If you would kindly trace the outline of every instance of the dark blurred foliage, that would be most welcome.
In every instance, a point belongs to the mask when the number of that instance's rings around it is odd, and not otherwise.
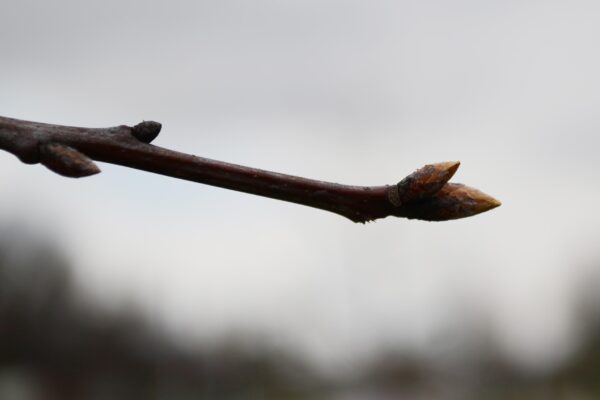
[[[334,378],[324,376],[289,354],[271,351],[267,346],[251,346],[242,340],[224,340],[221,346],[192,350],[179,346],[138,313],[130,309],[118,312],[106,312],[76,293],[66,259],[53,247],[33,238],[3,230],[0,239],[0,399],[21,400],[122,399],[429,399],[600,399],[600,335],[591,335],[587,345],[562,368],[543,375],[527,375],[511,367],[491,351],[480,353],[474,365],[464,365],[461,371],[443,371],[422,360],[391,352],[374,360],[367,367],[351,376]]]
[[[22,234],[19,241],[5,239],[8,231],[4,230],[0,248],[0,398],[21,399],[174,399],[223,398],[296,398],[308,390],[314,391],[319,382],[305,367],[281,354],[249,348],[240,342],[232,341],[217,347],[191,353],[181,349],[135,311],[107,312],[93,306],[77,295],[70,279],[68,263],[55,249],[31,238],[24,242]]]

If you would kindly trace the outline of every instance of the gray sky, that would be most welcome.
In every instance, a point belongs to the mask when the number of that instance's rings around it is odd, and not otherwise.
[[[389,219],[362,226],[321,211],[106,165],[99,176],[76,181],[59,177],[38,166],[25,166],[8,154],[0,154],[1,219],[7,221],[26,219],[34,229],[49,232],[72,256],[83,289],[111,307],[137,303],[176,334],[188,340],[211,340],[233,332],[249,332],[277,346],[305,351],[324,366],[340,366],[388,346],[434,358],[443,355],[450,359],[475,346],[473,338],[489,328],[492,342],[513,362],[528,369],[552,365],[573,351],[578,335],[575,311],[582,285],[598,283],[599,188],[600,102],[600,3],[593,1],[145,1],[18,1],[0,3],[0,114],[23,119],[83,126],[134,124],[146,118],[163,122],[163,131],[155,144],[212,158],[326,180],[356,184],[391,184],[426,163],[448,160],[463,161],[455,180],[480,188],[504,202],[501,208],[474,218],[444,224]]]

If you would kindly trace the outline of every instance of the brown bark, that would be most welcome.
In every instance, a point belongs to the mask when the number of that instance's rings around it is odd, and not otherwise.
[[[399,184],[376,186],[352,186],[315,180],[212,160],[159,147],[149,144],[160,133],[161,125],[149,120],[132,127],[123,125],[109,128],[84,128],[45,124],[0,117],[0,148],[12,153],[25,163],[32,164],[40,163],[56,173],[69,177],[83,177],[101,172],[92,160],[110,163],[173,177],[300,204],[333,212],[348,218],[355,222],[364,222],[391,216],[437,221],[468,217],[499,206],[500,202],[477,190],[464,185],[447,183],[459,166],[459,162],[449,162],[427,165],[405,178]]]

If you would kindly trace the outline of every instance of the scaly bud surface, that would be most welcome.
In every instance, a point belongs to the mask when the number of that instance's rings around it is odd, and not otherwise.
[[[456,161],[451,161],[426,165],[406,177],[395,186],[391,187],[388,193],[389,200],[393,205],[398,207],[404,204],[420,201],[433,196],[450,180],[460,166],[460,162]]]
[[[501,205],[501,202],[486,194],[477,189],[462,184],[454,183],[448,183],[432,197],[423,201],[415,203],[407,204],[403,206],[403,216],[412,219],[418,219],[432,221],[442,221],[469,217],[478,214],[488,211]]]

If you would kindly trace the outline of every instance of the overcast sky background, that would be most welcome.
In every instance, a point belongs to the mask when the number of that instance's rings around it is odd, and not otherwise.
[[[443,223],[388,219],[361,226],[327,212],[103,164],[101,175],[79,180],[64,179],[39,166],[26,166],[7,153],[0,154],[1,221],[22,223],[52,236],[72,258],[83,291],[109,307],[140,306],[182,340],[201,344],[236,333],[267,340],[273,346],[303,352],[320,365],[338,368],[387,348],[435,359],[460,360],[485,337],[510,361],[528,370],[551,368],[576,348],[579,329],[576,310],[586,287],[593,289],[600,283],[598,149],[600,142],[600,4],[596,1],[265,1],[16,1],[0,2],[0,115],[45,122],[94,127],[136,123],[149,118],[163,123],[163,131],[154,144],[207,157],[314,178],[352,184],[392,184],[425,163],[459,159],[463,164],[453,180],[475,186],[501,200],[504,206],[475,218]]]

